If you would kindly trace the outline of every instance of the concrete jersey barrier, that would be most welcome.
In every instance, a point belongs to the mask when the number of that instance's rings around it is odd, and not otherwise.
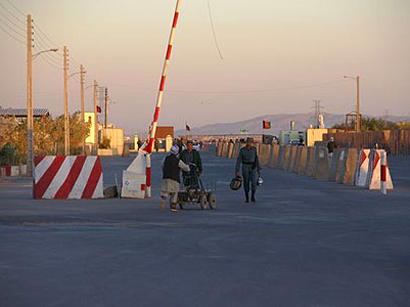
[[[299,175],[305,175],[307,162],[307,157],[308,147],[304,146],[303,146],[301,151],[300,156],[297,173]]]
[[[340,156],[344,154],[344,149],[340,149],[338,148],[336,149],[335,149],[331,158],[329,162],[330,164],[329,174],[329,178],[327,178],[331,181],[336,181],[336,177],[338,168],[340,164]]]
[[[268,167],[272,168],[276,168],[278,158],[279,154],[279,150],[280,146],[276,144],[273,144],[272,147],[269,163],[268,161]]]
[[[349,148],[347,151],[347,155],[345,167],[345,170],[343,178],[343,184],[350,185],[354,185],[355,176],[357,159],[358,157],[358,150],[355,148]]]
[[[35,173],[33,193],[35,199],[68,199],[103,198],[103,178],[101,162],[99,156],[37,156],[35,159]]]
[[[326,179],[326,181],[329,177],[329,167],[328,156],[328,152],[326,147],[318,146],[316,147],[315,158],[315,162],[314,177],[321,180]]]
[[[282,160],[279,162],[281,162],[280,169],[285,170],[287,169],[289,162],[290,164],[291,154],[291,146],[289,145],[285,145],[284,147],[284,151]]]
[[[308,176],[312,177],[314,176],[315,168],[315,163],[316,147],[308,147],[307,157],[307,161],[305,173]]]
[[[226,158],[228,154],[228,142],[226,141],[224,141],[222,147],[222,152],[221,157],[222,157]]]
[[[359,153],[358,158],[355,179],[355,185],[357,186],[364,187],[368,186],[368,177],[370,162],[370,156],[371,150],[369,149],[361,149]]]
[[[375,190],[375,189],[379,190],[381,187],[381,162],[380,158],[381,152],[386,152],[383,150],[378,149],[378,150],[373,149],[371,150],[370,159],[368,177],[368,186],[370,190]],[[387,156],[386,159],[386,165],[385,174],[386,188],[389,189],[393,189],[393,184],[388,166]]]
[[[286,169],[287,171],[291,171],[293,166],[293,163],[296,155],[297,147],[293,145],[289,145],[290,147],[289,160],[287,162]]]
[[[227,158],[229,159],[233,158],[233,155],[235,143],[231,142],[228,143],[228,147]]]
[[[271,156],[271,147],[273,146],[266,144],[259,144],[259,157],[260,165],[263,166],[267,165]]]
[[[297,146],[296,150],[296,154],[294,159],[292,169],[291,171],[294,173],[298,173],[298,170],[300,161],[301,153],[303,146]]]

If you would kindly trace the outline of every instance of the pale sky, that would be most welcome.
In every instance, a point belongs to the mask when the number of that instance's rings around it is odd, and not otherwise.
[[[410,115],[410,0],[251,0],[210,0],[217,38],[224,58],[220,59],[213,39],[206,0],[182,0],[180,18],[176,34],[159,125],[173,125],[180,129],[186,120],[191,126],[242,120],[265,114],[311,112],[314,99],[320,99],[327,113],[347,113],[354,110],[355,98],[355,81],[343,79],[344,75],[361,75],[362,114],[383,115],[387,110],[390,115]],[[63,93],[62,46],[67,45],[74,60],[70,60],[70,73],[78,71],[80,62],[87,68],[87,86],[95,79],[102,85],[107,86],[112,99],[116,103],[109,106],[109,121],[129,132],[146,130],[152,116],[176,0],[151,0],[147,1],[127,0],[112,1],[104,0],[0,0],[0,25],[15,37],[23,39],[19,33],[24,33],[24,17],[11,6],[10,1],[24,13],[30,13],[37,24],[56,44],[48,43],[47,47],[60,47],[60,52],[49,60],[60,65],[56,68],[44,61],[44,54],[38,57],[33,64],[34,107],[48,108],[55,116],[63,113]],[[26,50],[24,45],[11,38],[0,29],[0,106],[5,107],[26,107]],[[79,81],[73,77],[70,81],[69,103],[71,112],[80,109]],[[92,89],[88,88],[86,98],[86,110],[92,110]],[[43,49],[38,44],[33,53]],[[12,26],[10,20],[16,23],[19,27]]]

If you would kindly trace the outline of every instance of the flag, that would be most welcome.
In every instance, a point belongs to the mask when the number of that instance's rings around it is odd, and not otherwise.
[[[97,105],[96,107],[96,111],[97,113],[101,113],[101,109],[100,106]]]
[[[185,129],[186,131],[190,131],[191,130],[189,125],[187,123]]]
[[[272,122],[268,121],[263,120],[263,129],[270,129],[271,127],[271,123]]]

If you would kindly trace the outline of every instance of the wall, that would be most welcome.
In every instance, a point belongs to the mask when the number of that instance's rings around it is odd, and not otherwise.
[[[94,127],[95,122],[94,119],[95,115],[94,112],[84,112],[84,116],[85,122],[89,122],[90,119],[91,121],[89,136],[86,138],[85,142],[89,144],[94,144],[94,139],[95,131]]]
[[[396,155],[410,155],[410,130],[399,130],[372,131],[366,132],[361,132],[357,133],[353,132],[346,132],[328,133],[323,136],[324,141],[328,140],[333,136],[338,147],[367,148],[374,148],[376,142],[380,148],[386,149],[387,152]]]
[[[108,138],[109,140],[110,138],[110,146],[112,150],[113,155],[121,155],[123,154],[124,142],[124,136],[123,129],[121,128],[104,128],[103,131],[103,136]]]
[[[308,128],[306,134],[307,135],[306,142],[306,146],[314,146],[314,143],[317,141],[323,141],[323,135],[327,133],[328,133],[328,129],[312,128]]]

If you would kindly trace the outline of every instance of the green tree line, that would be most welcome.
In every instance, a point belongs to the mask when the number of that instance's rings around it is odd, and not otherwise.
[[[383,118],[365,117],[365,116],[361,118],[361,130],[362,132],[373,131],[394,130],[399,129],[410,129],[410,122],[394,122],[382,119]],[[344,123],[340,123],[342,124],[336,124],[331,128],[336,129],[346,129],[346,124]],[[348,129],[353,129],[354,127],[354,122],[352,122],[348,123]]]
[[[14,117],[0,119],[0,163],[5,164],[10,163],[15,164],[16,162],[25,163],[26,159],[27,145],[27,124],[26,120],[18,120]],[[50,116],[45,116],[34,120],[34,149],[35,155],[51,155],[64,154],[64,116],[53,118]],[[70,115],[70,154],[79,154],[82,150],[82,143],[89,134],[90,123],[82,121],[79,112]]]

